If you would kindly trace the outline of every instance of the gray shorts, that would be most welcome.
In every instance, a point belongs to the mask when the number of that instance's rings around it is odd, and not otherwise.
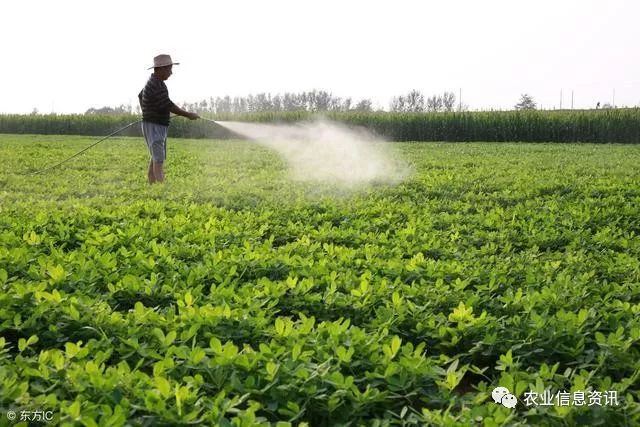
[[[163,162],[166,158],[166,142],[168,131],[168,126],[142,121],[142,131],[150,153],[151,157],[154,162]]]

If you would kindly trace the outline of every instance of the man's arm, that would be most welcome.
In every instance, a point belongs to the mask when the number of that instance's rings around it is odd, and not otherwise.
[[[199,118],[199,115],[195,113],[185,111],[173,103],[170,109],[170,112],[190,119],[191,120],[195,120]]]

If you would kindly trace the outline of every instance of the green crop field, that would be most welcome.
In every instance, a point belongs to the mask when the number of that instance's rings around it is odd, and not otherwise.
[[[55,425],[113,426],[234,425],[380,425],[567,425],[640,426],[640,145],[488,143],[393,143],[392,154],[411,166],[412,173],[399,185],[377,183],[358,189],[290,180],[286,165],[275,153],[247,141],[170,139],[165,185],[146,185],[147,149],[141,137],[111,139],[58,168],[41,175],[24,175],[68,157],[96,140],[90,136],[0,135],[0,409],[52,411]],[[585,404],[526,405],[526,393],[551,394],[585,392]],[[496,385],[508,388],[519,400],[513,410],[492,401],[491,392]]]

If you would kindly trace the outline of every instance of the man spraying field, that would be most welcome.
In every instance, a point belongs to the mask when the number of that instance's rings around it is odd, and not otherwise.
[[[145,86],[138,96],[143,115],[142,130],[145,140],[148,146],[151,157],[148,170],[148,179],[150,184],[164,181],[163,165],[166,158],[166,143],[171,113],[195,120],[199,118],[198,114],[186,111],[177,106],[170,100],[165,82],[172,74],[172,66],[180,63],[174,63],[169,55],[162,54],[155,57],[153,66],[154,72],[149,78]]]

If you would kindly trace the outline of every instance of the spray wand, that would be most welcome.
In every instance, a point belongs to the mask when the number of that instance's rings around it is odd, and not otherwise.
[[[200,116],[200,119],[213,123],[219,126],[220,126],[217,122],[211,119],[210,119],[203,117]]]

